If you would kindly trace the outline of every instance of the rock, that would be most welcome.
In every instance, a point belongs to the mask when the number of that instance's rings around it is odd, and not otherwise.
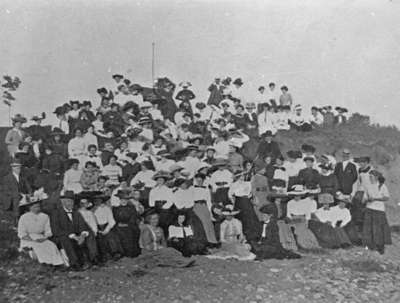
[[[272,268],[269,270],[274,273],[280,272],[280,269]]]
[[[258,287],[256,291],[259,292],[263,292],[266,290],[264,288],[260,287]]]

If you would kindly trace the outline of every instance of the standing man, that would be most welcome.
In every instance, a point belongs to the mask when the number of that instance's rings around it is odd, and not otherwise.
[[[224,88],[221,83],[221,79],[219,78],[215,78],[215,81],[209,86],[208,90],[210,93],[210,95],[207,104],[210,105],[214,105],[218,106],[221,101],[222,99],[223,101],[223,90]]]
[[[268,130],[265,133],[261,135],[261,139],[263,139],[260,143],[257,150],[257,158],[261,159],[265,159],[266,155],[271,155],[272,157],[272,162],[274,162],[276,158],[277,158],[282,155],[281,154],[280,148],[277,142],[273,141],[273,136],[272,132]]]
[[[21,169],[22,165],[19,160],[14,160],[11,164],[11,172],[6,175],[3,179],[2,185],[3,187],[3,209],[7,211],[13,211],[16,219],[18,218],[19,214],[19,205],[21,194],[27,194],[31,193],[31,188],[29,184],[26,179],[21,173]]]
[[[338,189],[342,194],[346,195],[350,195],[353,190],[353,184],[357,181],[358,177],[357,169],[355,164],[351,162],[351,154],[349,149],[345,148],[342,153],[342,162],[340,162],[336,165],[334,173],[336,175],[339,185]]]

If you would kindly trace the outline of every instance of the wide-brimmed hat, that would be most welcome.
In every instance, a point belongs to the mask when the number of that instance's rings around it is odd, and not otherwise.
[[[69,190],[66,190],[68,191],[64,191],[60,196],[60,199],[68,199],[75,200],[76,197],[74,192]]]
[[[115,196],[121,199],[128,199],[132,198],[132,194],[131,190],[118,190],[116,194],[113,196]]]
[[[183,167],[178,164],[174,164],[169,167],[169,172],[172,173],[176,171],[180,171],[184,169]]]
[[[272,131],[268,130],[262,134],[261,135],[262,138],[269,137],[274,137],[274,133],[273,135]]]
[[[318,195],[318,202],[321,204],[330,204],[334,203],[334,197],[329,193],[322,193]]]
[[[336,196],[336,200],[339,202],[343,202],[347,204],[347,203],[351,203],[351,199],[350,195],[346,195],[340,192]]]
[[[308,192],[304,189],[304,186],[300,184],[299,184],[292,186],[291,190],[287,192],[287,195],[292,196],[299,196],[304,195]]]
[[[41,188],[37,190],[31,195],[22,195],[22,198],[19,203],[19,207],[21,207],[35,204],[47,199],[48,199],[48,195],[44,192],[43,188]]]
[[[179,86],[185,88],[190,87],[193,85],[188,81],[184,81],[180,83],[179,82]]]
[[[113,80],[114,79],[119,78],[122,78],[120,79],[124,78],[124,76],[120,74],[116,74],[112,75]]]
[[[276,205],[272,203],[269,203],[263,206],[258,210],[262,213],[263,213],[271,215],[276,215],[277,213],[277,209]]]
[[[233,83],[233,84],[238,85],[243,85],[243,82],[241,78],[238,78],[234,80]]]
[[[52,136],[61,135],[59,136],[65,135],[64,131],[61,131],[63,130],[57,127],[56,127],[52,130],[51,134]]]
[[[22,164],[21,160],[17,158],[13,158],[10,164],[11,168],[12,167],[22,166]]]
[[[40,121],[46,118],[46,115],[43,111],[39,117],[39,115],[35,115],[30,119],[33,121]]]
[[[64,107],[63,106],[59,106],[57,107],[56,107],[53,113],[57,115],[60,115],[65,114],[66,111]]]
[[[235,209],[233,204],[227,204],[222,210],[222,215],[227,216],[232,216],[236,215],[241,212],[240,211]]]
[[[80,163],[78,159],[74,158],[70,158],[72,159],[68,159],[66,160],[67,166],[68,167],[70,167],[74,164],[78,164]]]
[[[201,109],[205,108],[206,106],[207,105],[203,102],[197,102],[195,105],[196,108]]]
[[[140,108],[150,108],[152,107],[152,103],[148,101],[143,101],[145,102],[141,102],[139,105]]]
[[[333,170],[333,168],[331,164],[321,164],[318,166],[322,169],[327,170]]]
[[[183,178],[178,178],[174,181],[173,186],[174,187],[179,187],[183,184],[189,181],[187,180],[189,179]]]
[[[317,150],[316,149],[314,146],[307,144],[303,144],[301,147],[301,148],[304,152],[308,152],[313,153]]]
[[[248,109],[252,108],[252,109],[256,108],[256,106],[255,102],[248,102],[245,104],[245,108]]]
[[[217,158],[213,164],[213,166],[224,166],[228,165],[228,163],[227,159],[223,158]]]
[[[16,114],[12,119],[13,124],[14,123],[18,122],[22,123],[26,123],[27,121],[27,119],[25,117],[20,114]]]
[[[153,177],[153,178],[151,179],[156,180],[160,178],[163,178],[165,180],[169,180],[171,177],[170,173],[165,171],[158,171]]]

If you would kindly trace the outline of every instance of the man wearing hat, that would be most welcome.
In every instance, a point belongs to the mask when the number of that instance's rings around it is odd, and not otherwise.
[[[276,158],[277,158],[282,155],[280,149],[279,145],[277,142],[273,141],[273,135],[271,131],[266,131],[265,133],[260,136],[262,140],[259,145],[257,149],[257,157],[263,159],[265,159],[266,155],[271,155],[272,157],[272,161],[274,162]]]
[[[45,128],[41,124],[43,119],[44,120],[46,117],[46,115],[43,111],[42,113],[39,117],[39,115],[36,115],[31,118],[31,120],[35,123],[31,125],[25,130],[34,138],[39,138],[43,140],[44,141],[47,139],[48,135],[48,133]]]
[[[357,180],[358,176],[357,169],[354,163],[351,162],[351,153],[349,149],[345,148],[342,152],[342,162],[337,163],[334,173],[338,180],[339,186],[338,190],[342,193],[346,195],[350,195],[352,193],[354,184]]]
[[[19,212],[19,203],[21,194],[28,194],[32,192],[31,187],[24,176],[21,173],[21,169],[22,165],[20,161],[15,159],[10,165],[11,167],[11,172],[4,176],[2,183],[3,187],[2,208],[7,211],[12,211],[17,219]]]
[[[9,152],[9,153],[12,158],[18,149],[19,144],[23,141],[26,136],[26,132],[22,130],[22,124],[26,123],[27,122],[26,118],[19,114],[16,114],[12,119],[13,128],[9,130],[8,131],[5,138],[5,143]]]
[[[89,261],[93,264],[97,262],[98,253],[97,246],[94,234],[81,215],[74,207],[75,194],[71,191],[66,191],[60,196],[61,206],[54,210],[50,216],[50,222],[51,228],[56,244],[61,246],[62,249],[64,249],[69,261],[72,270],[84,270],[91,266],[84,263],[85,258],[83,256],[87,249]]]

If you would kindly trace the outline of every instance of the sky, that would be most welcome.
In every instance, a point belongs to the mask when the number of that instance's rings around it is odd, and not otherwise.
[[[400,0],[325,0],[238,1],[234,0],[195,1],[161,0],[145,1],[77,0],[61,1],[1,0],[0,17],[0,75],[6,74],[21,77],[22,85],[15,95],[17,99],[12,108],[12,114],[21,113],[29,118],[44,111],[49,114],[45,124],[54,122],[55,117],[51,113],[55,107],[72,99],[91,100],[96,106],[99,102],[96,89],[103,86],[110,87],[113,83],[110,75],[121,72],[135,83],[151,86],[151,43],[155,42],[155,76],[169,76],[175,83],[190,80],[198,101],[206,101],[208,96],[207,88],[216,76],[242,77],[249,96],[255,93],[258,86],[273,82],[288,86],[296,102],[307,106],[332,104],[370,115],[375,123],[400,125],[400,89]],[[8,125],[8,107],[0,103],[0,125]]]

